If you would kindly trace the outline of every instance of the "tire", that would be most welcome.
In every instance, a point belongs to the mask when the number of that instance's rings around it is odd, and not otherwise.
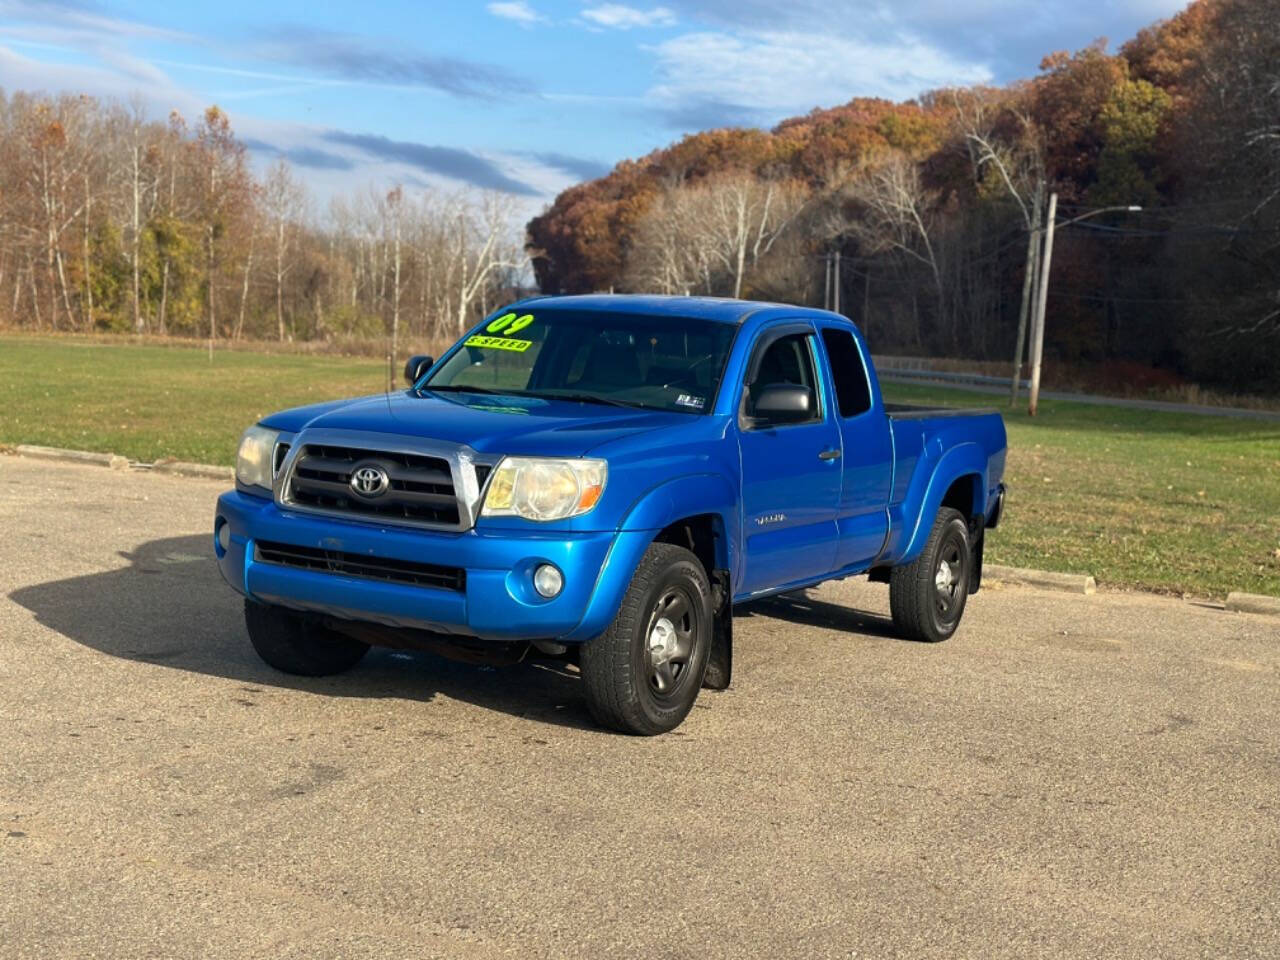
[[[580,651],[580,668],[589,709],[599,724],[629,734],[654,735],[674,730],[690,712],[703,681],[712,640],[713,612],[710,583],[700,562],[690,551],[667,543],[653,543],[644,554],[612,624],[603,634],[587,642]]]
[[[922,552],[912,563],[892,568],[890,578],[890,604],[893,623],[904,638],[925,642],[941,642],[953,635],[958,627],[967,601],[972,560],[966,519],[960,512],[950,508],[941,508]]]
[[[358,663],[368,651],[369,645],[328,629],[300,614],[278,607],[246,599],[244,606],[245,623],[254,649],[264,662],[282,672],[305,676],[325,676],[344,672]]]

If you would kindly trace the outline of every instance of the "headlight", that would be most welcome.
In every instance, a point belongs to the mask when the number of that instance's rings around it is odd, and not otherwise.
[[[516,516],[535,521],[553,521],[581,515],[591,510],[599,500],[607,480],[607,464],[604,460],[586,459],[552,459],[508,457],[500,463],[490,481],[481,514],[485,516]]]
[[[272,487],[273,473],[273,453],[280,432],[256,425],[247,429],[242,436],[237,456],[236,477],[239,483],[248,486],[255,486],[270,491]]]

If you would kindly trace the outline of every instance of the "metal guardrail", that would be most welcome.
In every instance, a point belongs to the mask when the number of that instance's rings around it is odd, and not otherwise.
[[[891,367],[876,369],[880,379],[914,382],[935,382],[1012,388],[1013,378],[971,373],[963,373],[922,369],[906,369]],[[1023,379],[1018,381],[1020,388],[1029,389],[1030,381]]]

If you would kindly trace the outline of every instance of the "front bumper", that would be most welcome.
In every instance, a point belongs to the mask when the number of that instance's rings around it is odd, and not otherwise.
[[[474,528],[462,533],[409,529],[282,511],[270,500],[232,491],[219,497],[215,518],[215,552],[223,577],[236,591],[262,602],[359,621],[492,640],[547,639],[579,643],[601,632],[609,625],[651,534],[613,532],[516,535],[509,531],[488,533]],[[396,583],[262,562],[254,556],[256,540],[375,558],[459,567],[465,570],[465,590]],[[564,588],[554,599],[542,599],[532,588],[532,571],[541,563],[553,563],[564,575]],[[230,530],[229,548],[224,551],[216,541],[224,523]]]

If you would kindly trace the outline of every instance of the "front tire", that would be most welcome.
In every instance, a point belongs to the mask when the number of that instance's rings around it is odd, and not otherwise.
[[[912,563],[892,568],[890,579],[890,603],[893,622],[902,637],[925,642],[940,642],[952,636],[958,627],[967,601],[972,561],[966,518],[960,512],[950,508],[940,508],[931,533],[922,552]]]
[[[368,651],[369,645],[333,631],[298,613],[247,599],[244,605],[245,622],[252,645],[263,661],[282,672],[304,676],[325,676],[343,672],[355,666]]]
[[[651,543],[641,561],[614,620],[606,632],[586,643],[580,651],[580,666],[589,709],[599,724],[626,733],[652,736],[675,729],[689,713],[701,687],[712,640],[713,610],[709,580],[700,562],[690,551],[668,543]]]

